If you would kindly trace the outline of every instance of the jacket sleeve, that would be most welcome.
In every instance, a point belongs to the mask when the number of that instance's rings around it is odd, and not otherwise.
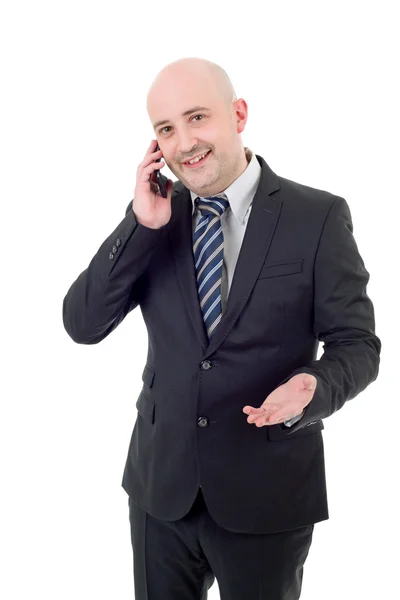
[[[136,220],[131,201],[126,210],[125,217],[111,234],[102,244],[88,266],[71,285],[63,301],[62,313],[65,330],[76,343],[85,344],[96,344],[105,338],[114,330],[130,311],[138,306],[138,298],[141,282],[140,278],[146,269],[165,226],[155,229],[145,227]]]
[[[329,211],[324,224],[316,254],[314,270],[314,333],[317,339],[323,342],[323,353],[319,360],[313,360],[289,374],[279,385],[283,384],[296,374],[309,373],[316,377],[317,385],[311,403],[305,408],[302,418],[290,428],[290,433],[315,421],[328,417],[341,408],[345,402],[355,397],[377,378],[379,369],[381,345],[381,341],[375,334],[375,321],[373,304],[367,294],[366,287],[369,280],[369,274],[359,253],[353,234],[353,225],[349,207],[344,198],[337,197]]]

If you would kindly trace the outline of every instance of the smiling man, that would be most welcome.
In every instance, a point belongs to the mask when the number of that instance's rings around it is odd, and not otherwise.
[[[128,495],[136,600],[204,600],[216,577],[222,598],[233,600],[296,600],[300,597],[304,566],[312,541],[314,524],[328,519],[322,422],[365,389],[378,376],[381,342],[375,334],[374,308],[366,290],[369,276],[354,239],[350,210],[345,198],[277,176],[264,159],[241,142],[249,111],[244,98],[237,99],[227,73],[215,63],[197,58],[186,58],[167,65],[158,75],[148,91],[147,107],[155,136],[137,169],[135,192],[123,218],[70,288],[62,304],[65,329],[76,343],[95,344],[107,337],[133,309],[140,305],[149,336],[148,353],[142,376],[143,387],[136,401],[137,412],[121,484]],[[166,199],[160,195],[153,174],[166,163],[178,180],[168,180]],[[318,342],[324,342],[324,354],[317,360]]]
[[[187,59],[175,62],[163,69],[150,88],[147,98],[147,110],[166,163],[178,179],[188,188],[201,197],[211,196],[223,191],[242,174],[248,165],[240,134],[245,128],[247,117],[247,105],[244,99],[237,100],[231,82],[223,69],[213,63],[199,59]],[[207,153],[206,158],[192,166],[186,163],[191,159]]]

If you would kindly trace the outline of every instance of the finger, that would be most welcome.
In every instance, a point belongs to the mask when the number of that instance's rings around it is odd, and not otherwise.
[[[261,414],[264,412],[262,408],[260,407],[257,408],[253,407],[244,407],[243,410],[244,413],[250,415],[254,415]]]
[[[259,408],[253,408],[248,414],[248,419],[252,419],[253,420],[258,417],[264,415],[265,415],[265,409],[264,411],[261,407]]]
[[[155,171],[160,168],[164,166],[163,162],[159,163],[152,163],[142,170],[141,174],[138,177],[138,183],[146,185],[150,180],[150,186],[152,183],[158,186]]]
[[[263,412],[259,412],[249,415],[247,419],[248,423],[259,422],[265,422],[265,420],[269,418],[272,413],[268,411],[261,411]]]
[[[143,164],[147,162],[152,153],[154,153],[154,151],[157,145],[157,140],[152,140],[144,156],[143,160],[141,164]]]
[[[256,410],[255,408],[249,405],[247,405],[243,407],[243,412],[247,413],[248,414],[253,411]]]
[[[250,424],[254,424],[258,426],[260,426],[265,423],[265,417],[255,416],[250,416],[252,417],[248,417],[247,422]]]
[[[157,144],[158,143],[156,139],[155,140],[151,140],[150,147],[149,145],[148,152],[153,149],[156,148]]]
[[[143,173],[148,175],[149,174],[154,172],[155,170],[163,167],[165,163],[162,161],[160,162],[153,162],[143,169]]]
[[[268,417],[263,416],[256,419],[255,423],[257,427],[261,427],[269,424],[268,421]]]
[[[252,415],[248,417],[247,421],[250,423],[254,423],[258,427],[266,425],[272,425],[284,422],[292,418],[288,415],[282,416],[281,414],[274,412],[276,413],[268,413],[270,414],[265,413],[261,415]]]
[[[145,176],[149,171],[153,171],[152,167],[154,166],[152,165],[162,166],[165,164],[160,162],[155,162],[154,158],[158,153],[153,154],[155,155],[147,155],[143,161],[138,165],[137,172],[137,178],[139,177],[143,177],[143,172]]]
[[[162,149],[155,151],[155,149],[157,146],[157,140],[152,140],[152,141],[146,153],[142,162],[139,166],[139,168],[142,168],[147,166],[150,162],[154,162],[155,159],[161,157],[162,155]]]
[[[143,170],[144,170],[148,169],[154,165],[158,166],[162,165],[163,167],[165,163],[162,161],[157,162],[155,159],[157,158],[161,158],[161,151],[158,151],[154,153],[147,156],[140,166]]]
[[[259,407],[246,406],[243,408],[243,412],[247,414],[251,414],[258,413],[262,414],[267,411],[274,410],[278,410],[279,406],[277,404],[269,403],[265,403]]]

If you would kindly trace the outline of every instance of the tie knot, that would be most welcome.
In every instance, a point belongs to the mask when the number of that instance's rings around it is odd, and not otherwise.
[[[211,215],[221,216],[228,207],[229,206],[229,202],[225,194],[224,195],[204,198],[200,197],[196,198],[196,203],[203,217]]]

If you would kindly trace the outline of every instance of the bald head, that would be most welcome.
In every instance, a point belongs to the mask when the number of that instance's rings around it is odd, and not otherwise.
[[[236,99],[235,91],[228,75],[219,65],[205,59],[197,58],[183,58],[167,65],[158,73],[147,94],[147,110],[165,163],[184,185],[201,196],[208,196],[227,188],[247,166],[247,161],[240,135],[245,126],[247,118],[247,105],[244,99]],[[203,155],[205,159],[188,166],[186,162]]]
[[[229,109],[236,98],[235,91],[228,75],[224,69],[215,63],[208,60],[194,57],[187,57],[173,62],[164,67],[158,74],[151,85],[147,95],[147,111],[151,118],[152,109],[161,104],[171,90],[187,90],[194,87],[206,90],[216,98],[219,98]]]

